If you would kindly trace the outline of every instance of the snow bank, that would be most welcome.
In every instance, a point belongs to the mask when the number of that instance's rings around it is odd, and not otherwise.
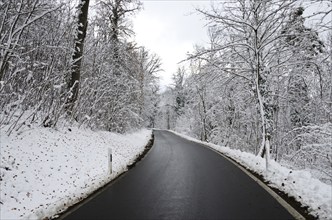
[[[303,170],[292,170],[284,167],[271,159],[268,173],[265,168],[265,159],[261,158],[249,153],[224,147],[209,143],[203,142],[185,135],[174,132],[175,134],[194,142],[200,143],[208,146],[222,153],[235,160],[248,169],[263,176],[266,181],[270,182],[269,185],[282,191],[293,197],[303,205],[309,207],[309,213],[320,218],[318,219],[332,219],[332,186],[324,183],[312,177],[310,172]]]
[[[8,137],[6,133],[7,128],[1,128],[0,141],[1,146],[0,151],[1,162],[0,167],[0,185],[1,189],[0,204],[0,219],[42,219],[46,217],[51,216],[65,209],[69,206],[85,198],[88,194],[102,186],[123,172],[127,170],[127,165],[132,163],[143,150],[151,136],[151,131],[145,130],[135,133],[126,135],[122,135],[106,132],[92,132],[94,131],[75,128],[63,128],[61,131],[47,128],[27,128],[18,132],[14,132]],[[108,169],[108,148],[112,148],[113,156],[113,173],[109,176]]]

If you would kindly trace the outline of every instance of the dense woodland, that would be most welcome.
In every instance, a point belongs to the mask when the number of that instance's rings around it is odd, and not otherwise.
[[[123,133],[130,130],[153,125],[154,104],[152,100],[156,100],[159,85],[155,73],[160,71],[160,59],[143,47],[127,40],[133,33],[130,22],[130,17],[141,9],[141,2],[130,0],[116,0],[98,1],[92,9],[88,1],[11,0],[1,3],[1,36],[0,40],[1,50],[0,70],[1,90],[1,124],[12,122],[14,118],[27,117],[26,122],[40,121],[44,127],[54,127],[61,118],[94,128]],[[21,125],[14,123],[11,129],[16,129]],[[93,12],[88,18],[88,10]]]
[[[179,131],[202,140],[250,152],[266,158],[271,158],[290,167],[312,169],[314,175],[326,182],[331,182],[332,172],[332,30],[331,22],[332,6],[329,0],[304,1],[303,5],[293,0],[237,0],[214,2],[208,10],[196,9],[206,19],[210,41],[209,46],[197,46],[174,75],[174,85],[161,93],[156,75],[161,69],[161,60],[156,54],[130,40],[133,33],[131,22],[132,16],[143,8],[138,0],[99,0],[92,5],[89,0],[72,1],[66,0],[51,1],[47,0],[0,0],[0,126],[11,124],[8,134],[26,124],[37,123],[46,127],[55,127],[60,120],[76,122],[82,126],[115,132],[124,133],[144,127],[154,127]],[[309,16],[304,15],[307,7],[315,4],[319,10]],[[310,20],[316,25],[307,25]]]

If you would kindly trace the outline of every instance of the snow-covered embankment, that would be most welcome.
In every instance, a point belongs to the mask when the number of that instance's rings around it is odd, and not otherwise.
[[[96,132],[89,130],[74,128],[63,128],[59,130],[38,127],[32,128],[25,128],[8,136],[5,128],[1,128],[0,141],[1,146],[0,151],[1,160],[0,167],[0,186],[1,190],[0,201],[0,219],[42,219],[53,215],[65,209],[69,206],[79,201],[123,172],[127,170],[127,165],[133,163],[137,156],[143,151],[151,136],[152,131],[146,130],[142,130],[133,134],[121,135],[108,132]],[[108,148],[111,148],[113,153],[113,172],[110,176],[108,169]]]

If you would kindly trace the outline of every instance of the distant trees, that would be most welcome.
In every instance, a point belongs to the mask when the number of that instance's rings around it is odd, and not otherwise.
[[[151,54],[143,47],[138,49],[137,54],[138,61],[139,65],[138,72],[138,80],[139,94],[137,99],[139,106],[139,114],[142,118],[145,126],[151,128],[155,127],[159,101],[160,101],[159,96],[160,96],[159,91],[158,79],[155,74],[162,71],[161,66],[161,61],[159,57],[155,54]]]
[[[173,76],[174,88],[175,100],[175,104],[174,109],[176,114],[179,116],[183,114],[183,112],[185,105],[185,99],[183,86],[184,84],[184,77],[185,72],[183,68],[178,68],[177,72]]]

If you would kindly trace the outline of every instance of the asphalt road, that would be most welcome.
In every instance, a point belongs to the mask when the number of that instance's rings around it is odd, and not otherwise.
[[[100,219],[185,219],[280,219],[295,219],[273,197],[236,166],[218,154],[200,145],[186,140],[166,131],[155,131],[155,142],[147,156],[137,165],[103,192],[87,203],[65,217],[65,220]]]

